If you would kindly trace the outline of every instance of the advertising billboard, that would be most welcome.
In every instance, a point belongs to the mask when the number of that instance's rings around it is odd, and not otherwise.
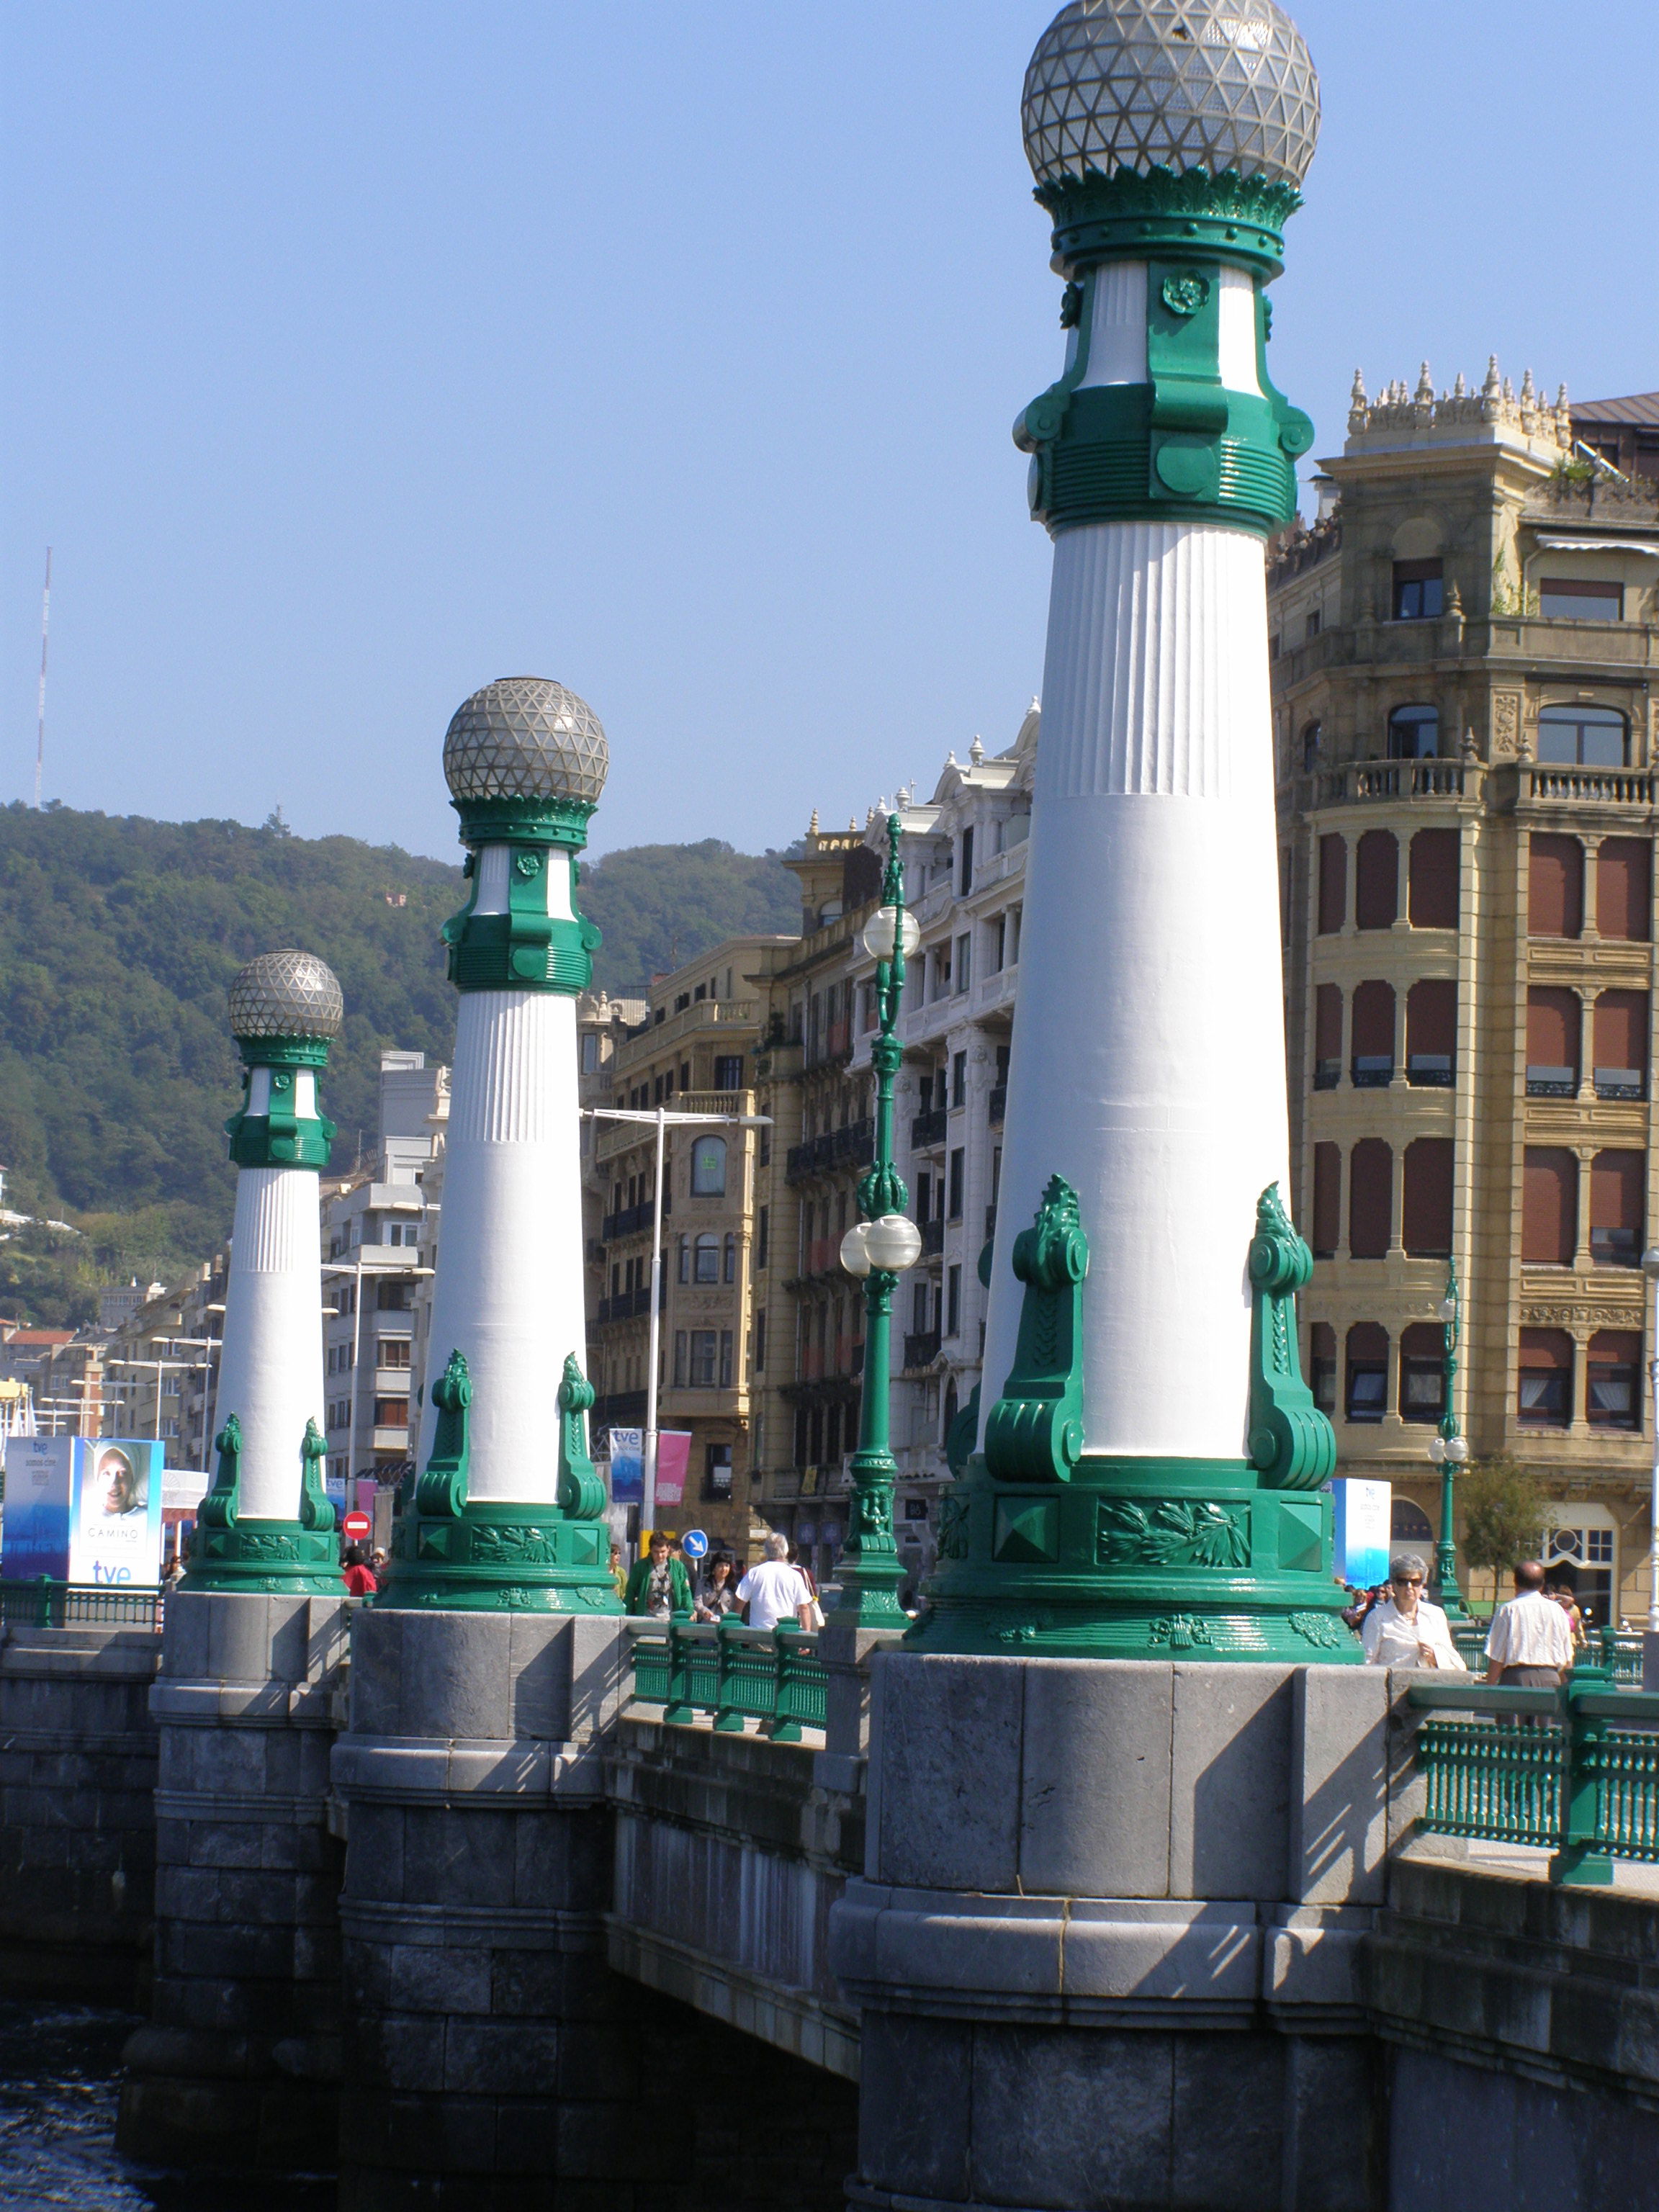
[[[612,1427],[610,1431],[611,1498],[616,1504],[641,1504],[643,1494],[643,1431],[637,1428]]]
[[[157,1440],[58,1437],[15,1441],[9,1458],[3,1541],[0,1543],[0,1577],[9,1581],[48,1578],[82,1584],[155,1586],[159,1579],[161,1547],[164,1446]]]

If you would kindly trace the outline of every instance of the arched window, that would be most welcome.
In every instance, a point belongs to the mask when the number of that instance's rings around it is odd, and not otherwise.
[[[1401,1332],[1400,1353],[1399,1411],[1402,1420],[1422,1424],[1437,1424],[1444,1413],[1444,1328],[1441,1323],[1417,1323],[1410,1324]]]
[[[714,1233],[703,1233],[696,1238],[694,1279],[699,1285],[716,1285],[720,1279],[720,1239]]]
[[[1426,1546],[1433,1541],[1433,1534],[1431,1523],[1421,1508],[1410,1500],[1395,1495],[1391,1504],[1390,1543]]]
[[[1352,1024],[1352,1080],[1355,1087],[1388,1087],[1393,1079],[1395,1047],[1395,995],[1392,984],[1375,980],[1359,983],[1353,994]]]
[[[1346,1417],[1350,1423],[1374,1424],[1382,1420],[1387,1401],[1388,1335],[1379,1324],[1359,1322],[1349,1328],[1346,1343]]]
[[[723,1280],[729,1285],[734,1283],[736,1279],[736,1267],[737,1241],[734,1234],[728,1233],[724,1239],[723,1268]]]
[[[1576,836],[1534,832],[1529,839],[1528,867],[1528,934],[1534,937],[1578,938],[1582,931],[1583,909],[1583,846]]]
[[[1384,1259],[1389,1250],[1392,1204],[1392,1150],[1388,1143],[1379,1139],[1364,1139],[1353,1146],[1350,1158],[1349,1250],[1352,1259]]]
[[[1346,918],[1346,840],[1339,833],[1328,833],[1320,838],[1318,878],[1318,934],[1339,933]]]
[[[726,1188],[726,1141],[718,1135],[703,1135],[694,1139],[691,1154],[690,1188],[692,1195],[724,1195]]]
[[[1437,708],[1421,703],[1398,707],[1389,714],[1388,727],[1388,753],[1390,759],[1412,761],[1437,758],[1438,751],[1438,714]]]
[[[1402,1243],[1408,1255],[1427,1257],[1449,1256],[1451,1249],[1454,1142],[1449,1138],[1423,1137],[1407,1146],[1402,1164]]]
[[[683,1234],[678,1240],[678,1280],[681,1285],[688,1284],[690,1278],[690,1238]]]
[[[1451,1087],[1455,1079],[1457,983],[1450,979],[1425,978],[1413,984],[1408,992],[1406,1018],[1407,1080],[1412,1085],[1427,1087]]]
[[[1372,830],[1361,836],[1357,852],[1355,920],[1359,930],[1390,928],[1398,916],[1399,842],[1389,830]]]
[[[1577,765],[1596,768],[1623,768],[1628,762],[1628,726],[1625,716],[1613,708],[1586,704],[1547,706],[1539,714],[1538,758],[1540,764]]]
[[[1410,842],[1408,868],[1408,919],[1413,928],[1457,928],[1459,922],[1459,831],[1449,828],[1417,831]]]

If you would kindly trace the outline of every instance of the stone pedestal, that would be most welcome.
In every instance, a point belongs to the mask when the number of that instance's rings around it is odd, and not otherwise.
[[[1388,1824],[1387,1678],[1379,1671],[1302,1667],[932,1657],[899,1653],[875,1661],[866,1870],[831,1915],[831,1964],[862,2016],[860,2155],[848,2203],[922,2212],[949,2206],[1072,2212],[1108,2204],[1127,2212],[1375,2212],[1382,2201],[1382,2082],[1358,1984],[1359,1950],[1382,1899]]]
[[[118,2139],[126,2154],[150,2163],[326,2172],[335,2166],[338,2069],[339,1961],[336,1906],[342,1851],[327,1830],[327,1797],[332,1695],[345,1654],[348,1603],[342,1598],[175,1590],[167,1602],[161,1672],[150,1695],[161,1743],[156,1800],[155,1966],[153,2021],[128,2043]]]

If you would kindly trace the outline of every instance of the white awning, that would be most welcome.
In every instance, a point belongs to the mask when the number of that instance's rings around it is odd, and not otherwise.
[[[1538,542],[1540,550],[1574,552],[1607,552],[1632,554],[1659,560],[1659,542],[1627,538],[1567,538],[1540,534]]]

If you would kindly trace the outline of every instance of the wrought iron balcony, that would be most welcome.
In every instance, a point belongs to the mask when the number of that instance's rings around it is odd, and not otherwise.
[[[947,1131],[947,1114],[945,1109],[929,1110],[913,1118],[911,1127],[911,1143],[913,1151],[941,1146],[945,1143]]]
[[[1455,1087],[1455,1069],[1452,1056],[1443,1054],[1413,1054],[1409,1055],[1407,1064],[1407,1082],[1413,1087]]]
[[[1392,1055],[1355,1054],[1351,1064],[1351,1080],[1354,1088],[1387,1088],[1393,1081],[1395,1065]]]
[[[904,1342],[904,1365],[907,1370],[924,1368],[931,1364],[938,1357],[941,1343],[941,1333],[935,1330],[907,1333]]]
[[[1316,1064],[1312,1087],[1316,1091],[1333,1090],[1339,1086],[1341,1072],[1341,1062],[1340,1058],[1318,1060]]]
[[[1571,1099],[1577,1097],[1578,1086],[1578,1071],[1572,1066],[1551,1064],[1528,1064],[1526,1072],[1526,1091],[1529,1097]]]
[[[1644,1070],[1638,1068],[1596,1067],[1594,1071],[1595,1090],[1599,1101],[1639,1101],[1645,1097],[1646,1085]]]
[[[831,1174],[842,1168],[867,1166],[873,1158],[874,1124],[867,1118],[790,1147],[786,1162],[786,1181],[792,1183],[816,1176]]]

